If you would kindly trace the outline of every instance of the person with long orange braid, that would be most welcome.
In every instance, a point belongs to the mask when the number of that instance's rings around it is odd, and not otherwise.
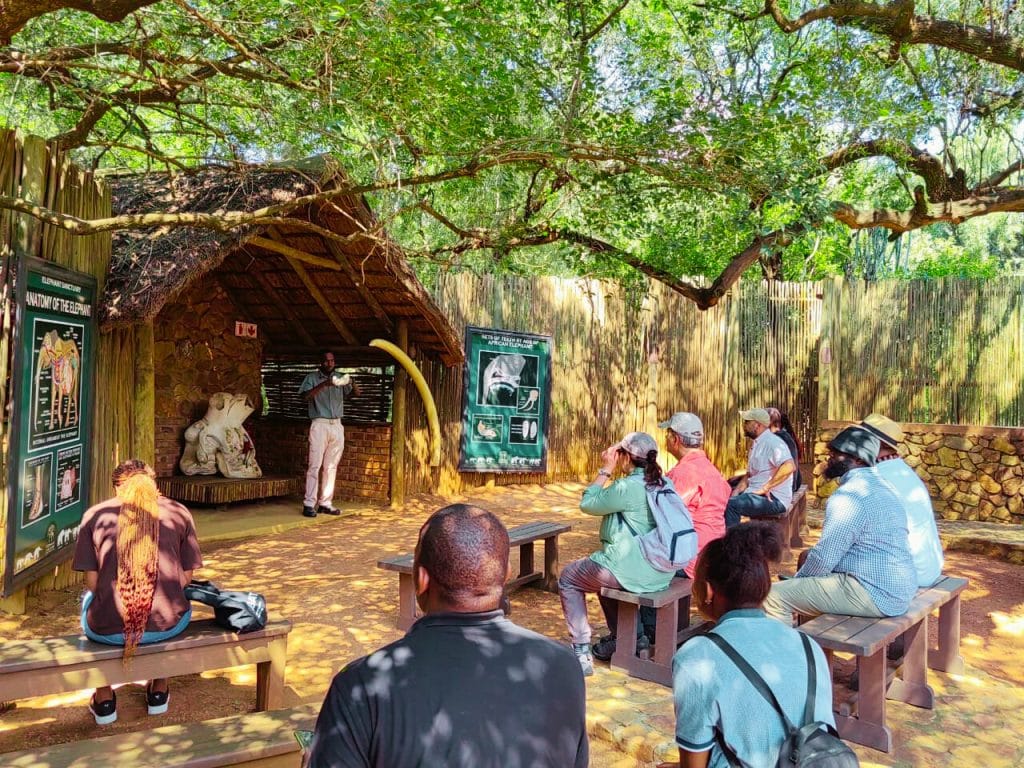
[[[129,665],[138,645],[170,639],[184,630],[191,617],[191,607],[183,591],[202,562],[193,519],[186,507],[159,494],[153,469],[143,461],[132,459],[117,466],[112,474],[115,496],[86,510],[78,533],[73,568],[83,572],[87,589],[83,599],[81,618],[82,630],[91,641],[124,647],[124,664]],[[89,704],[98,725],[110,724],[117,720],[116,696],[110,686],[97,689]],[[162,714],[168,710],[169,692],[167,679],[154,679],[146,687],[148,714]]]

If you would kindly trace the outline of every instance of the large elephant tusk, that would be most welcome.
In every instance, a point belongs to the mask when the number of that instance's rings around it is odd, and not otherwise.
[[[431,444],[430,467],[436,467],[441,465],[441,434],[436,406],[432,395],[422,374],[412,360],[398,347],[389,341],[381,339],[375,339],[369,342],[369,346],[380,348],[393,356],[402,366],[414,382],[422,400],[427,413],[428,423],[431,436]]]

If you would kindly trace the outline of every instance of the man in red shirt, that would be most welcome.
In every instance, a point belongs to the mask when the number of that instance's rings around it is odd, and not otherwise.
[[[724,511],[732,490],[719,471],[710,461],[703,450],[704,434],[702,422],[696,415],[686,412],[677,412],[657,426],[667,429],[666,442],[667,451],[678,460],[676,465],[666,473],[673,482],[678,493],[690,511],[698,538],[698,555],[708,543],[723,536],[726,532]],[[697,560],[696,556],[685,568],[685,575],[692,579]]]

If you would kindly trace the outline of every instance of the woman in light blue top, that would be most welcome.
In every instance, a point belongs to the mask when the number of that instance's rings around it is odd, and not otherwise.
[[[709,543],[699,556],[691,592],[703,616],[718,622],[712,632],[722,638],[761,676],[792,724],[802,725],[808,694],[809,665],[800,632],[767,616],[761,607],[772,583],[768,563],[777,561],[782,551],[778,531],[773,524],[750,522],[731,528],[724,537]],[[706,637],[697,635],[682,645],[673,658],[673,690],[680,764],[664,763],[658,768],[728,768],[727,749],[750,768],[776,766],[786,734],[780,716],[722,649]],[[810,640],[815,672],[813,719],[834,727],[830,670],[820,647]]]
[[[603,465],[592,484],[584,491],[580,506],[584,513],[603,517],[600,532],[601,549],[586,557],[568,564],[563,570],[559,580],[559,593],[571,640],[585,676],[592,674],[591,633],[585,599],[588,593],[599,594],[602,587],[639,592],[660,591],[668,586],[674,574],[657,570],[647,562],[636,539],[656,526],[648,505],[646,486],[663,484],[662,471],[657,462],[657,445],[651,435],[634,431],[602,453]],[[617,622],[617,602],[599,598],[611,635],[602,642],[613,643]],[[613,481],[615,474],[622,475]]]

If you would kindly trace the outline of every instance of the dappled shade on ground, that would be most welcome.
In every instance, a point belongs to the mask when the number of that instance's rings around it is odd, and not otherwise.
[[[295,624],[289,640],[285,706],[321,700],[333,675],[349,661],[397,639],[397,575],[376,568],[377,559],[411,552],[421,522],[447,500],[418,495],[400,510],[364,509],[355,515],[329,520],[258,538],[206,545],[204,576],[228,588],[260,591],[267,596],[271,617],[287,617]],[[972,580],[963,600],[962,633],[967,672],[963,677],[929,673],[938,704],[930,711],[891,702],[886,711],[896,747],[890,756],[857,746],[864,766],[1024,765],[1024,747],[1016,735],[1024,731],[1024,675],[1018,662],[1024,649],[1024,568],[970,554],[948,553],[946,571]],[[98,730],[86,707],[89,691],[19,702],[16,710],[0,716],[0,752],[133,730],[198,721],[253,710],[255,669],[245,667],[174,679],[169,714],[158,718],[147,718],[142,687],[127,687],[119,694],[119,722]],[[672,704],[668,689],[628,677],[599,663],[595,677],[588,679],[588,719],[593,741],[610,740],[631,756],[621,756],[598,745],[593,765],[641,765],[674,755]],[[590,553],[597,545],[598,520],[577,512],[581,484],[482,489],[462,499],[493,510],[510,526],[541,520],[573,523],[573,531],[561,537],[561,564]],[[0,615],[0,640],[72,634],[78,632],[77,588],[33,597],[25,617]],[[567,634],[557,595],[525,587],[512,594],[513,621],[561,641]],[[588,601],[595,630],[604,627],[596,599]],[[853,666],[841,662],[835,679],[842,681]],[[513,571],[518,571],[517,554],[513,552]]]

